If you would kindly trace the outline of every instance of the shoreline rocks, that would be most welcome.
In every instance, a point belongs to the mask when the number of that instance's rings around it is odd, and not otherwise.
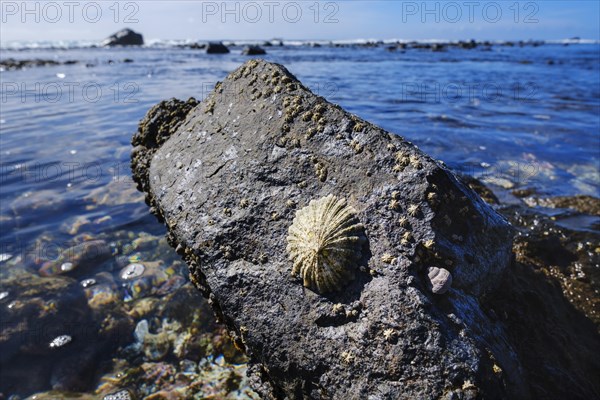
[[[480,303],[494,292],[511,260],[512,231],[506,221],[444,167],[407,142],[315,96],[281,65],[253,59],[229,75],[204,102],[169,100],[151,109],[133,139],[132,171],[154,214],[169,227],[168,240],[189,264],[193,282],[208,299],[219,319],[226,324],[235,343],[248,353],[254,388],[267,398],[337,398],[378,395],[382,398],[449,397],[530,398],[521,365],[503,325],[486,314]],[[342,197],[354,208],[367,233],[368,251],[354,279],[340,291],[321,295],[303,286],[302,281],[291,277],[292,264],[286,249],[286,236],[296,211],[315,199],[331,194]],[[445,294],[433,294],[427,284],[428,267],[442,267],[452,273],[452,288]]]

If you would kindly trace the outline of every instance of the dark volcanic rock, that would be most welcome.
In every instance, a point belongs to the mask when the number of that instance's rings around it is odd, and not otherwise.
[[[110,36],[102,42],[102,46],[120,46],[141,45],[145,44],[144,43],[142,34],[137,33],[130,29],[126,28]]]
[[[189,263],[192,279],[230,330],[231,337],[249,354],[255,389],[274,398],[389,398],[442,397],[529,398],[518,359],[501,324],[486,315],[479,304],[483,295],[493,292],[510,260],[512,232],[508,224],[470,189],[458,181],[452,173],[400,137],[392,135],[311,93],[281,66],[253,59],[229,75],[199,106],[172,100],[151,109],[133,139],[132,168],[139,187],[145,191],[153,212],[169,226],[168,240]],[[369,250],[355,279],[338,292],[321,295],[302,286],[301,280],[290,276],[292,265],[286,250],[286,234],[297,210],[330,193],[348,200],[366,229]],[[446,295],[434,295],[427,287],[427,266],[446,267],[453,275],[453,287]]]
[[[524,202],[532,206],[559,207],[564,211],[530,208],[524,204],[500,205],[499,212],[506,216],[518,231],[513,245],[516,261],[502,280],[500,288],[482,304],[489,314],[496,315],[504,324],[526,373],[534,398],[555,399],[587,399],[600,397],[600,360],[596,355],[600,353],[600,246],[600,222],[597,218],[599,199],[589,196],[557,197],[547,199],[528,197]],[[474,178],[460,177],[489,203],[498,204],[498,200],[488,188]],[[530,196],[534,191],[525,189],[511,192],[521,197]],[[568,209],[579,209],[578,213]]]
[[[225,54],[230,52],[228,48],[223,44],[220,42],[210,42],[206,48],[206,53],[209,54]]]
[[[265,55],[266,51],[259,46],[245,46],[243,50],[242,51],[242,55]]]

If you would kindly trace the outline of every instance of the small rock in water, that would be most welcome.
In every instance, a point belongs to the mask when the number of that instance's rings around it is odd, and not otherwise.
[[[62,264],[60,269],[61,269],[62,272],[66,272],[70,271],[74,269],[74,264],[70,262],[66,262]]]
[[[9,292],[7,291],[2,291],[4,292],[0,292],[0,300],[2,300],[6,298],[7,296],[8,298]]]
[[[122,270],[120,275],[121,279],[126,280],[128,280],[136,278],[140,276],[144,273],[145,269],[144,265],[140,263],[133,263],[128,265]]]
[[[81,280],[81,285],[85,288],[91,287],[97,283],[95,279],[89,278],[90,279],[86,279],[82,281]]]
[[[72,341],[72,337],[68,335],[61,335],[52,340],[52,341],[49,346],[52,348],[58,348],[63,346],[71,342]]]
[[[148,321],[144,319],[139,322],[136,327],[134,331],[134,336],[138,342],[143,343],[145,336],[148,334],[149,330]]]
[[[107,395],[103,397],[103,400],[130,400],[132,399],[131,395],[128,390],[123,390]]]

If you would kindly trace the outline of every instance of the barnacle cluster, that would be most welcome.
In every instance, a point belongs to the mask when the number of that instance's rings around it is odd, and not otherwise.
[[[345,284],[354,278],[354,273],[362,258],[364,245],[366,238],[363,225],[359,221],[353,208],[347,205],[345,200],[331,195],[319,199],[310,201],[309,205],[297,211],[293,222],[288,231],[287,248],[290,258],[293,262],[292,274],[302,276],[304,285],[320,293],[324,293],[340,289]]]
[[[321,182],[325,182],[327,178],[327,175],[328,171],[326,165],[319,161],[315,157],[313,160],[315,173]]]

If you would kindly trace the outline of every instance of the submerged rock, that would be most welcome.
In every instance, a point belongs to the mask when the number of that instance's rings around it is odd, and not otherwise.
[[[529,391],[518,360],[502,325],[485,314],[478,299],[493,292],[511,258],[512,231],[509,224],[443,166],[397,135],[392,135],[311,93],[282,66],[254,59],[230,74],[201,104],[173,118],[186,103],[171,100],[153,108],[141,123],[139,132],[133,137],[132,171],[152,210],[169,227],[168,240],[188,262],[194,284],[207,296],[218,317],[225,322],[234,341],[248,353],[255,388],[269,398],[345,398],[378,396],[382,398],[448,397],[529,398]],[[297,210],[328,194],[344,198],[366,230],[366,250],[353,279],[339,290],[323,295],[304,287],[300,278],[294,278],[285,240]],[[429,290],[428,267],[444,268],[453,275],[452,287],[441,297]]]
[[[101,43],[102,46],[121,46],[140,45],[140,46],[144,44],[143,36],[140,34],[128,28],[126,28],[110,36]]]
[[[91,240],[64,249],[56,259],[47,261],[42,265],[39,271],[40,275],[45,276],[59,275],[64,274],[76,276],[81,276],[89,272],[86,269],[96,266],[112,257],[112,251],[109,245],[104,240]]]
[[[0,392],[12,394],[26,395],[35,391],[46,390],[51,388],[67,390],[84,389],[91,379],[98,360],[98,347],[89,345],[97,340],[97,326],[88,307],[83,291],[77,281],[64,277],[41,277],[27,273],[22,273],[2,282],[2,286],[10,293],[0,301],[2,320],[0,327],[0,366],[2,373],[0,380]],[[69,368],[73,368],[67,373],[62,373]]]

